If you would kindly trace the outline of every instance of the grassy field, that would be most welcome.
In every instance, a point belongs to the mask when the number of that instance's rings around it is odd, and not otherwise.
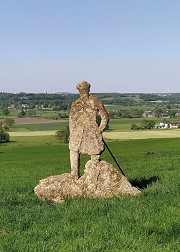
[[[144,118],[123,118],[119,119],[110,119],[109,123],[109,127],[111,131],[132,131],[131,128],[131,126],[133,123],[139,125],[141,124]],[[146,120],[152,120],[156,122],[154,123],[158,123],[157,124],[163,121],[163,119],[161,118],[153,118],[151,119],[152,118]],[[167,119],[167,121],[180,121],[180,118],[175,118],[177,119]],[[159,133],[161,131],[160,129]]]
[[[36,117],[39,118],[53,119],[58,117],[58,113],[59,113],[58,111],[46,110],[40,110],[42,111],[37,111],[36,113]],[[14,109],[9,109],[10,114],[8,116],[4,116],[2,112],[2,109],[0,109],[0,118],[17,118],[18,114],[19,114],[20,110]],[[61,111],[62,114],[67,114],[67,111]]]
[[[12,131],[18,132],[19,131],[42,131],[57,130],[55,131],[65,129],[68,124],[68,120],[67,122],[63,122],[57,123],[58,122],[52,123],[35,124],[16,125],[14,125],[12,129]]]
[[[153,104],[152,106],[147,105],[149,106],[143,106],[145,105],[139,106],[138,105],[134,107],[132,106],[115,105],[109,104],[105,104],[105,108],[109,111],[119,110],[130,109],[134,108],[139,109],[141,109],[145,111],[146,110],[153,110],[154,108]]]
[[[139,187],[143,194],[137,197],[116,197],[109,199],[81,199],[67,200],[63,205],[57,205],[50,202],[40,202],[33,193],[34,188],[40,179],[50,176],[70,171],[69,154],[68,145],[60,143],[52,136],[20,137],[11,137],[12,142],[0,145],[0,193],[0,252],[37,252],[41,251],[48,252],[117,252],[130,252],[135,251],[142,252],[153,251],[174,252],[179,251],[179,235],[180,231],[179,218],[180,211],[179,194],[179,182],[180,176],[179,171],[180,157],[179,138],[163,139],[153,139],[118,141],[106,141],[109,147],[118,161],[127,177],[133,185]],[[115,165],[106,149],[102,155],[103,159]],[[88,158],[85,154],[81,159],[81,174]]]
[[[55,121],[54,123],[33,124],[30,124],[14,125],[11,131],[42,131],[47,130],[45,131],[52,130],[58,130],[63,129],[68,125],[68,121],[66,122],[59,122],[59,123]],[[142,118],[139,118],[135,119],[111,119],[109,123],[109,127],[111,131],[131,131],[131,124],[134,123],[138,124],[139,123],[142,121]]]
[[[164,130],[163,129],[161,130],[148,130],[126,131],[107,131],[103,133],[104,138],[115,140],[116,139],[121,140],[138,139],[147,139],[152,138],[150,139],[159,138],[180,138],[180,129]]]
[[[134,123],[139,124],[142,120],[142,118],[139,118],[135,119],[111,119],[109,125],[110,130],[107,131],[103,133],[103,136],[108,139],[119,140],[136,139],[157,138],[171,138],[180,137],[180,129],[173,129],[146,130],[131,130],[131,124]],[[68,124],[68,121],[65,122],[53,123],[34,124],[18,125],[14,125],[10,132],[10,136],[38,136],[55,135],[56,130],[61,130],[66,128]],[[157,119],[157,122],[159,122],[160,119]]]

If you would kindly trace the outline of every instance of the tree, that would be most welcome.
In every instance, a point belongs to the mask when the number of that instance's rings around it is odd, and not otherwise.
[[[169,109],[168,114],[171,118],[174,118],[176,113],[176,111],[174,110],[170,110]]]
[[[32,116],[36,115],[36,111],[33,109],[28,109],[27,113],[28,117],[32,117]]]
[[[153,112],[155,115],[159,115],[159,116],[163,113],[164,113],[163,109],[158,107],[154,109]]]
[[[155,121],[151,120],[148,120],[144,119],[144,121],[143,119],[140,125],[140,126],[134,123],[131,125],[131,129],[134,130],[141,130],[150,129],[154,128],[155,124]]]
[[[14,119],[10,118],[6,118],[3,122],[3,124],[5,124],[9,126],[13,126],[15,123]]]
[[[153,120],[147,120],[146,119],[142,120],[142,122],[140,128],[143,129],[152,129],[155,125],[155,121]]]
[[[137,124],[133,123],[131,126],[131,129],[134,130],[139,130],[139,126],[138,128]]]
[[[2,111],[2,114],[6,116],[10,114],[10,113],[9,109],[5,107]]]
[[[26,112],[22,109],[20,113],[19,112],[17,116],[20,118],[25,117],[26,116]]]
[[[10,118],[7,118],[3,121],[2,126],[4,130],[9,130],[10,127],[14,125],[12,124],[16,124],[15,123],[14,119]]]
[[[9,138],[10,138],[9,134],[1,127],[3,126],[0,126],[0,142],[9,142]]]
[[[69,130],[69,126],[68,126],[64,129],[66,130],[60,130],[55,133],[55,136],[57,140],[59,140],[64,143],[68,143],[69,141],[69,134],[70,134]]]

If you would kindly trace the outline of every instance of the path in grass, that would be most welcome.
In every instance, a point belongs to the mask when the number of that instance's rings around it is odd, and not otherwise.
[[[50,130],[48,131],[28,131],[16,132],[12,132],[8,133],[13,137],[16,136],[20,137],[18,136],[48,136],[55,135],[55,132],[58,130]]]
[[[159,138],[173,138],[180,137],[180,130],[178,129],[174,129],[172,130],[150,130],[140,131],[122,132],[113,131],[103,133],[104,138],[116,140],[120,139],[124,140],[133,139],[140,139]],[[55,135],[56,130],[51,130],[47,131],[32,131],[14,132],[10,132],[10,136],[40,136]]]
[[[122,132],[113,131],[111,132],[104,132],[103,134],[104,138],[116,140],[114,139],[141,139],[158,138],[173,138],[180,137],[180,130],[178,129],[174,129],[172,130],[148,130],[140,131]]]

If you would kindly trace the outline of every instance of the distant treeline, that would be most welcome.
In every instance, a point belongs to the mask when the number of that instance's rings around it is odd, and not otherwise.
[[[68,110],[72,101],[78,98],[80,94],[64,93],[57,93],[53,94],[43,93],[23,93],[23,92],[16,94],[12,93],[8,93],[0,92],[0,109],[7,107],[21,108],[22,106],[26,107],[30,109],[39,108],[49,108],[56,111],[64,110]],[[147,94],[141,93],[137,94],[133,93],[96,93],[92,95],[94,95],[103,101],[104,104],[120,105],[125,106],[129,106],[158,105],[180,105],[180,93],[162,94]]]
[[[0,108],[2,109],[5,107],[11,107],[9,106],[16,108],[27,107],[30,109],[34,109],[35,107],[44,108],[50,108],[53,110],[67,110],[69,107],[72,101],[78,97],[78,95],[65,93],[66,94],[60,94],[34,93],[20,93],[16,94],[10,93],[0,93]]]

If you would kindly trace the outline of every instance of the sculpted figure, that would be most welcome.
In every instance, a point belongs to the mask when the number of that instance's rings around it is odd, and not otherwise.
[[[108,120],[108,115],[101,101],[94,97],[89,94],[90,90],[90,85],[87,81],[83,81],[76,86],[80,93],[80,98],[74,101],[72,104],[69,117],[70,138],[69,143],[70,155],[71,169],[71,173],[74,178],[78,179],[80,175],[79,167],[80,165],[79,161],[80,153],[84,154],[88,154],[91,156],[91,160],[95,162],[99,162],[100,153],[104,150],[104,144],[102,138],[102,133],[106,127]],[[96,121],[96,117],[98,113],[101,118],[101,122],[99,128]]]

